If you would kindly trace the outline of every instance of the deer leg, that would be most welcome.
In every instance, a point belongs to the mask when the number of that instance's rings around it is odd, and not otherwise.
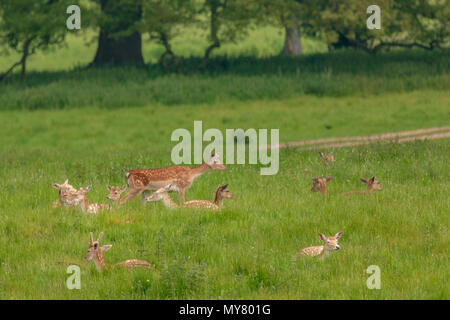
[[[185,202],[185,198],[184,193],[185,190],[181,188],[180,187],[178,191],[179,199],[182,206]]]
[[[131,199],[137,196],[145,190],[139,189],[131,189],[126,196],[125,196],[120,200],[120,204],[124,204],[125,203]]]
[[[141,196],[142,194],[142,201],[143,205],[146,205],[147,201],[146,202],[146,197],[148,194],[148,190],[143,190]]]

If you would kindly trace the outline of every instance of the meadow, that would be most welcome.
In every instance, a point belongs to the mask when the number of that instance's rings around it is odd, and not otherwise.
[[[337,162],[325,170],[316,150],[306,151],[290,148],[280,149],[280,170],[275,176],[260,176],[259,165],[228,165],[226,171],[209,171],[198,179],[186,193],[186,199],[212,199],[217,185],[227,183],[235,198],[226,201],[221,212],[182,209],[168,210],[160,202],[143,205],[138,198],[112,211],[89,216],[76,209],[51,207],[58,195],[51,183],[61,183],[66,179],[76,187],[94,186],[88,194],[90,202],[106,201],[107,185],[124,186],[126,171],[135,168],[170,167],[171,133],[178,128],[193,129],[193,120],[203,120],[203,128],[280,128],[280,142],[320,138],[362,135],[450,125],[450,107],[449,54],[444,52],[394,51],[373,56],[353,51],[323,53],[322,47],[312,40],[305,44],[309,54],[297,59],[272,56],[279,34],[272,30],[272,41],[246,40],[241,56],[233,46],[214,56],[207,70],[196,70],[200,60],[194,51],[183,59],[179,73],[150,64],[144,68],[83,68],[89,60],[80,53],[88,50],[79,38],[70,39],[68,48],[35,57],[24,84],[14,74],[0,86],[0,299],[449,299],[450,291],[447,284],[450,274],[448,258],[449,230],[449,139],[396,144],[376,144],[321,151],[334,153]],[[89,231],[97,236],[103,230],[102,244],[114,245],[104,256],[110,264],[132,258],[145,259],[154,265],[153,270],[112,268],[99,273],[92,262],[83,261],[89,242]],[[327,259],[299,258],[298,253],[304,247],[321,244],[317,233],[332,235],[342,230],[341,249]],[[366,188],[357,178],[376,176],[385,189],[366,196],[344,196],[344,192]],[[371,290],[366,287],[367,267],[377,264],[381,271],[381,290]],[[67,290],[68,265],[78,265],[81,269],[81,290]],[[310,192],[313,176],[334,176],[328,184],[328,196]],[[254,54],[249,48],[261,43],[275,43],[263,54]],[[146,61],[153,62],[160,48],[145,47]],[[8,62],[7,58],[0,61],[2,69]],[[80,63],[73,56],[83,57]]]

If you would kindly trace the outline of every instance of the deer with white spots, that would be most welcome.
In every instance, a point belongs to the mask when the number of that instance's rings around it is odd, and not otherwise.
[[[369,179],[359,178],[361,182],[365,183],[367,186],[366,191],[353,191],[345,193],[346,196],[354,194],[367,195],[371,193],[376,190],[380,191],[384,189],[377,179],[376,179],[374,175],[373,177]]]
[[[223,199],[228,198],[233,198],[234,196],[228,189],[228,184],[222,186],[220,185],[217,187],[214,201],[208,200],[194,200],[186,202],[182,206],[182,207],[195,208],[218,210],[220,209],[222,205]],[[146,197],[146,201],[150,202],[159,201],[163,201],[164,205],[169,209],[181,207],[177,203],[173,201],[168,193],[171,189],[170,184],[168,186],[161,188],[156,191],[150,196]]]
[[[68,205],[77,205],[79,204],[83,212],[91,214],[96,214],[103,210],[110,210],[112,209],[111,205],[102,203],[90,203],[87,196],[87,192],[91,189],[91,185],[85,188],[81,188],[73,194],[69,196],[69,198],[64,202]]]
[[[343,233],[342,232],[338,232],[335,236],[326,237],[325,235],[319,233],[319,237],[323,243],[323,245],[319,246],[314,246],[305,248],[301,250],[300,255],[307,256],[313,256],[311,257],[318,256],[319,258],[323,258],[330,255],[333,251],[341,249],[338,243],[339,238],[341,237]]]
[[[104,232],[101,232],[97,240],[93,242],[93,234],[91,231],[90,235],[88,252],[84,258],[85,261],[94,261],[95,264],[98,271],[101,271],[109,266],[106,263],[103,256],[103,252],[107,251],[107,250],[111,249],[112,245],[108,245],[100,246],[100,242]],[[116,264],[114,266],[129,268],[143,267],[148,268],[153,267],[148,261],[134,259],[130,259]]]
[[[150,169],[143,169],[131,170],[126,174],[129,191],[127,195],[120,200],[121,205],[122,204],[148,190],[157,190],[170,184],[170,191],[176,191],[182,204],[185,202],[185,191],[192,185],[193,181],[210,169],[217,170],[224,170],[227,168],[219,161],[219,154],[215,154],[202,164],[196,167],[192,168],[180,166],[174,166],[166,168]],[[145,200],[145,195],[143,194],[141,199]]]
[[[52,203],[53,208],[54,207],[60,207],[65,205],[65,202],[69,196],[77,191],[73,186],[68,183],[68,178],[63,184],[59,184],[55,183],[52,186],[57,189],[59,189],[59,201],[56,201]]]

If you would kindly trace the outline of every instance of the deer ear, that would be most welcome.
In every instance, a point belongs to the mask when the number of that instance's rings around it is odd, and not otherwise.
[[[319,152],[319,156],[322,158],[324,158],[324,154],[321,152]]]
[[[342,236],[343,232],[338,232],[335,236],[336,239],[338,239]]]
[[[373,176],[370,180],[370,181],[372,184],[375,180],[375,176]]]
[[[360,177],[360,179],[359,177],[360,181],[364,182],[362,183],[367,183],[369,182],[365,179]]]
[[[319,237],[322,241],[326,241],[326,239],[325,235],[324,235],[320,233],[319,232]]]
[[[228,185],[229,184],[226,184],[221,187],[223,191],[224,190],[227,189]]]
[[[333,176],[330,176],[326,178],[326,180],[327,182],[333,179]]]
[[[105,245],[101,247],[102,251],[104,252],[105,251],[109,251],[107,250],[111,249],[112,245],[110,243],[109,245]]]
[[[107,188],[110,192],[112,187],[108,185]]]
[[[52,185],[54,188],[61,189],[61,185],[60,185],[56,183],[55,183]]]
[[[64,184],[68,184],[68,179],[66,179],[64,183]]]
[[[125,190],[127,187],[127,185],[123,186],[120,190],[121,190],[121,192],[125,191]]]

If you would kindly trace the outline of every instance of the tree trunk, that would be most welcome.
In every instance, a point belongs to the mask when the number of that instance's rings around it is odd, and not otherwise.
[[[23,47],[23,49],[21,61],[21,67],[20,80],[23,81],[25,77],[26,69],[26,61],[29,55],[29,53],[30,45],[33,40],[33,38],[26,40]]]
[[[285,38],[284,45],[283,49],[281,53],[282,55],[297,56],[298,56],[302,54],[302,46],[300,36],[300,32],[299,27],[295,26],[288,26],[290,27],[285,27]]]
[[[220,46],[220,41],[218,37],[218,32],[217,17],[219,5],[219,2],[215,1],[213,1],[210,5],[210,36],[212,43],[209,45],[205,51],[202,61],[202,67],[204,68],[206,67],[209,60],[210,55],[215,48],[219,48]]]
[[[133,28],[134,24],[140,20],[142,16],[142,5],[141,0],[128,0],[129,3],[112,0],[101,0],[101,10],[108,18],[116,20],[112,23],[104,24],[100,26],[100,31],[98,41],[98,48],[94,60],[92,64],[98,66],[100,65],[111,64],[117,65],[122,64],[133,64],[137,65],[144,64],[144,60],[142,54],[142,40],[140,32],[134,30],[131,34],[119,37],[114,36],[115,33]]]

